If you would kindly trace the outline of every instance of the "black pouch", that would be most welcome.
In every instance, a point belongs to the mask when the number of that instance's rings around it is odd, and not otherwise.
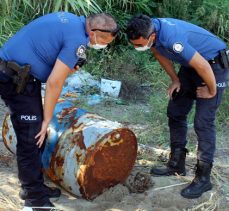
[[[85,64],[87,60],[85,59],[87,58],[83,58],[83,56],[81,59],[80,57],[74,67],[75,69],[77,66],[81,67]]]
[[[220,51],[220,53],[221,63],[222,63],[224,68],[227,69],[229,68],[229,49],[224,50]]]

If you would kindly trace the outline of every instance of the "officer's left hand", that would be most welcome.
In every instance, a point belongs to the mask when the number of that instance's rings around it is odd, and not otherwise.
[[[167,93],[170,99],[172,99],[172,95],[174,91],[179,92],[180,90],[181,84],[179,80],[175,80],[177,81],[173,81],[171,85],[169,87],[167,91]]]
[[[196,94],[197,94],[197,98],[205,98],[206,99],[214,97],[215,96],[211,94],[208,87],[207,87],[205,83],[203,83],[203,86],[199,87],[197,87]]]
[[[35,136],[35,139],[38,139],[39,137],[38,143],[37,141],[36,146],[37,144],[40,149],[43,144],[44,140],[46,136],[48,125],[50,123],[48,123],[44,121],[43,120],[42,125],[40,132]]]

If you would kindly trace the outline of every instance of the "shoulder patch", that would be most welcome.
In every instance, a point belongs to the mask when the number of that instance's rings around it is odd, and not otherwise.
[[[76,51],[76,55],[80,58],[86,58],[86,47],[84,45],[80,45]]]
[[[184,47],[182,44],[183,43],[176,42],[175,44],[174,42],[173,49],[176,53],[181,53],[183,51]]]

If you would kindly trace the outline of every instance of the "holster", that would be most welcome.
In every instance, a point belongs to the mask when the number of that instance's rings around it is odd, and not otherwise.
[[[1,59],[1,66],[4,68],[0,68],[1,73],[2,72],[12,79],[13,83],[16,84],[16,92],[19,94],[23,92],[27,83],[28,83],[32,76],[29,73],[30,69],[31,71],[31,67],[30,65],[26,65],[22,66],[18,65],[16,62],[12,61],[2,61]]]
[[[229,49],[225,49],[225,50],[220,51],[220,56],[221,62],[224,68],[227,69],[229,68]]]

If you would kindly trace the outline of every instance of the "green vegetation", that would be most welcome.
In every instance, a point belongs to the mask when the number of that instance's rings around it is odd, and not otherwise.
[[[118,1],[112,0],[35,0],[2,0],[0,4],[0,46],[19,29],[25,24],[35,18],[48,13],[56,11],[68,11],[76,13],[78,15],[87,15],[91,13],[103,11],[111,14],[117,19],[122,31],[114,43],[107,49],[99,52],[94,50],[89,50],[89,59],[88,63],[85,67],[86,70],[99,77],[105,77],[123,81],[123,91],[122,96],[130,99],[134,102],[139,99],[150,105],[150,112],[145,112],[141,110],[130,112],[130,116],[124,115],[116,119],[123,122],[127,121],[140,124],[147,122],[151,125],[149,129],[144,131],[140,136],[140,141],[148,143],[150,134],[157,144],[167,144],[168,134],[166,111],[167,102],[166,89],[170,82],[167,76],[155,60],[150,52],[140,53],[136,51],[128,43],[124,31],[127,20],[134,14],[143,13],[153,17],[171,17],[183,19],[199,25],[211,31],[216,34],[227,42],[229,42],[229,0],[130,0],[122,0]],[[229,125],[229,90],[226,91],[223,103],[219,109],[217,121],[217,126],[221,134]],[[146,97],[149,92],[146,93],[143,100],[141,89],[145,86],[151,89],[150,96]],[[192,129],[192,120],[195,112],[192,112],[189,117],[189,125]],[[129,120],[134,116],[133,120]]]

